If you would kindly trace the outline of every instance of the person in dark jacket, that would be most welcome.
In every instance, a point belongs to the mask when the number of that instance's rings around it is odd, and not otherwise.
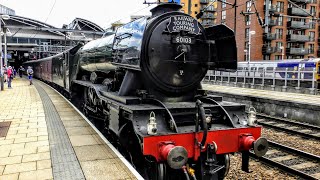
[[[21,79],[22,77],[22,75],[25,70],[21,65],[19,69],[18,68],[18,73],[20,77]]]

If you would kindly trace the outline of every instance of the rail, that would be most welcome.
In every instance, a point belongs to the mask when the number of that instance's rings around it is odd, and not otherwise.
[[[298,135],[309,138],[320,140],[320,127],[318,126],[313,125],[305,123],[298,122],[282,118],[268,116],[268,115],[261,114],[257,114],[258,120],[258,124],[262,125],[266,127],[279,130],[297,135]]]
[[[294,168],[294,164],[290,165],[289,165],[283,161],[276,160],[276,158],[275,157],[271,158],[265,157],[269,155],[266,155],[262,157],[257,157],[254,153],[250,152],[250,156],[259,160],[274,167],[280,168],[286,172],[290,173],[309,180],[316,180],[317,178],[314,173],[310,172],[307,171],[308,168],[304,169],[300,169]],[[269,145],[274,149],[277,149],[278,151],[286,153],[287,157],[288,155],[295,156],[291,159],[305,159],[302,161],[307,162],[312,162],[319,163],[320,161],[320,157],[297,149],[286,146],[283,145],[272,141],[268,141]],[[303,162],[298,162],[295,164],[300,164]],[[275,156],[278,153],[274,153]],[[318,167],[319,165],[315,166]]]
[[[230,85],[234,85],[241,84],[244,88],[246,84],[252,88],[258,86],[263,87],[270,86],[274,91],[276,87],[280,87],[284,91],[289,88],[293,88],[298,90],[301,88],[306,88],[310,90],[310,94],[318,94],[317,90],[318,86],[317,80],[318,76],[316,68],[273,68],[271,69],[267,68],[259,69],[251,69],[238,70],[234,72],[214,71],[210,69],[204,79],[204,82],[225,84]]]

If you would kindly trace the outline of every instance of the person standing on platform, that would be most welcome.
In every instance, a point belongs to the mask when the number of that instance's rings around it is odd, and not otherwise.
[[[18,73],[20,77],[21,79],[22,77],[22,75],[25,70],[21,65],[19,69],[18,68]]]
[[[8,82],[8,88],[11,89],[12,87],[11,88],[11,84],[13,77],[13,71],[11,66],[9,66],[7,71],[7,75],[8,77],[7,76]]]
[[[15,68],[13,66],[13,78],[17,77],[16,76],[16,72],[17,73]]]
[[[32,83],[33,71],[31,67],[32,66],[28,66],[27,72],[29,81],[30,81],[30,85],[34,84]]]
[[[6,65],[3,65],[3,70],[4,78],[4,82],[7,82],[7,69]]]

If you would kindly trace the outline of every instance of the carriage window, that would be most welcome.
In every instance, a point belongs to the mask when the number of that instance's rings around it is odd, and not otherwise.
[[[267,67],[266,70],[269,71],[273,71],[274,68],[272,67]]]
[[[238,67],[238,70],[243,70],[243,67]]]

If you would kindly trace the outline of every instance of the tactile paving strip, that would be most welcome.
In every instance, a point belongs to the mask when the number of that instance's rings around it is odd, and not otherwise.
[[[85,177],[70,141],[64,126],[56,109],[50,98],[44,90],[39,84],[35,82],[34,85],[40,95],[43,104],[46,120],[48,131],[50,147],[51,156],[53,171],[53,176],[55,180],[62,180],[85,179]]]

